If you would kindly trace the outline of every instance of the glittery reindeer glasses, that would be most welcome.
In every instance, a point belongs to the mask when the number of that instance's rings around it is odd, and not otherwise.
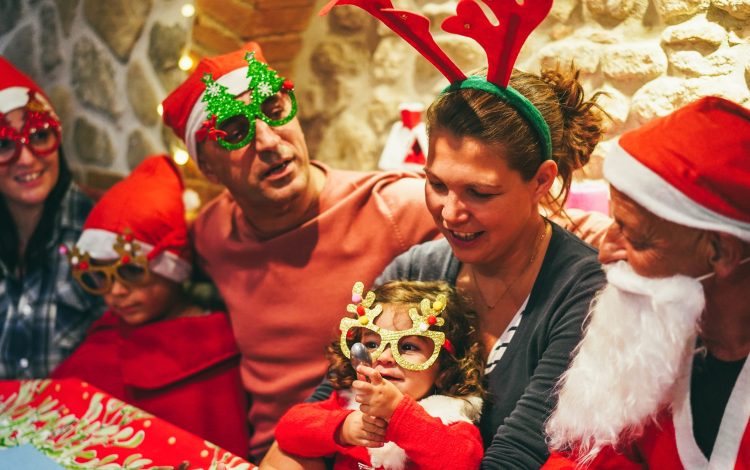
[[[74,246],[70,249],[63,245],[60,249],[66,255],[71,266],[72,275],[85,291],[95,295],[103,295],[110,291],[115,280],[129,286],[138,286],[146,284],[150,279],[149,259],[147,255],[138,254],[140,250],[140,245],[129,231],[117,235],[116,241],[113,246],[114,251],[119,255],[117,259],[106,264],[93,261],[88,253],[80,251],[78,247]]]
[[[297,112],[297,105],[292,82],[281,77],[266,64],[255,59],[255,53],[251,52],[244,57],[248,64],[247,78],[251,78],[248,89],[251,93],[249,103],[245,103],[227,91],[227,87],[216,82],[209,73],[203,77],[206,88],[202,101],[207,103],[208,118],[196,133],[196,141],[202,141],[208,139],[218,141],[220,145],[229,150],[241,148],[251,142],[255,135],[255,120],[259,119],[271,126],[281,126],[292,120]]]
[[[377,359],[389,344],[391,354],[398,365],[408,370],[419,371],[428,369],[438,357],[443,346],[451,353],[454,348],[443,332],[430,330],[432,325],[441,326],[446,322],[440,315],[446,307],[446,298],[444,294],[438,294],[434,303],[425,298],[420,302],[420,312],[415,308],[409,309],[408,314],[412,321],[412,328],[406,330],[394,331],[381,328],[374,323],[377,316],[383,312],[382,304],[373,305],[376,295],[370,290],[363,299],[364,284],[358,281],[352,288],[352,304],[347,305],[347,311],[357,316],[357,318],[344,317],[340,323],[341,336],[340,343],[342,351],[347,358],[351,358],[350,347],[354,342],[360,342],[369,349],[373,359]]]
[[[476,76],[467,77],[448,57],[439,47],[430,33],[430,22],[426,17],[409,11],[394,9],[390,0],[332,0],[320,11],[321,16],[327,14],[333,6],[352,5],[360,7],[383,23],[405,40],[436,67],[452,83],[445,91],[464,88],[478,89],[494,95],[514,107],[532,127],[539,137],[545,159],[550,159],[552,155],[551,138],[549,128],[539,110],[524,96],[508,85],[513,66],[523,44],[529,35],[541,22],[551,9],[552,0],[484,0],[484,4],[496,17],[498,24],[494,26],[475,0],[459,0],[455,15],[444,20],[441,27],[447,32],[472,38],[482,46],[488,58],[487,79]]]
[[[25,121],[21,130],[17,130],[12,127],[3,113],[0,113],[0,166],[6,166],[12,164],[19,158],[24,145],[28,147],[36,157],[47,157],[60,147],[60,123],[44,104],[40,102],[33,91],[29,91],[29,100],[25,108]]]

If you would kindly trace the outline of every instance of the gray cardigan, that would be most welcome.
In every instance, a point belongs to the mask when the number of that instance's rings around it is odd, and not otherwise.
[[[488,394],[480,425],[486,448],[482,469],[511,468],[538,469],[549,456],[544,439],[543,426],[553,405],[552,389],[569,362],[570,354],[580,339],[583,321],[593,297],[606,281],[597,258],[596,250],[557,225],[552,224],[552,237],[538,276],[532,289],[522,320],[505,353],[486,379]],[[454,256],[446,240],[440,239],[415,246],[395,259],[376,280],[376,284],[397,279],[422,280],[444,280],[454,285],[461,266],[460,261]]]

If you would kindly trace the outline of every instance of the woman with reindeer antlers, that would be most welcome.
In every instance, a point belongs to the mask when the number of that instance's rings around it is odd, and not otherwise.
[[[496,0],[483,2],[496,15],[497,25],[492,24],[475,0],[459,0],[455,15],[444,20],[443,30],[475,39],[487,51],[488,68],[485,76],[467,76],[442,52],[429,33],[429,21],[420,15],[392,8],[390,0],[332,0],[322,11],[348,3],[365,9],[412,45],[451,81],[427,111],[429,151],[426,167],[426,203],[445,239],[415,246],[390,264],[375,283],[398,279],[448,281],[470,296],[479,315],[482,340],[489,352],[486,364],[487,397],[480,425],[486,448],[482,468],[539,468],[549,456],[542,427],[554,402],[553,387],[569,363],[569,356],[579,340],[587,307],[605,280],[595,250],[538,213],[540,203],[564,204],[574,170],[583,167],[603,132],[594,100],[586,100],[575,70],[545,70],[539,76],[512,69],[524,40],[549,12],[552,0]],[[323,398],[328,392],[323,384],[312,399]],[[560,191],[552,192],[554,179],[560,179]],[[379,429],[370,429],[375,437],[383,432]]]

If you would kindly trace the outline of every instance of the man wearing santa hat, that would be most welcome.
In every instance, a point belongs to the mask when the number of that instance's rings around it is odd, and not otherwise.
[[[258,462],[272,442],[276,421],[292,405],[305,399],[322,379],[326,369],[325,346],[341,315],[341,300],[349,297],[344,280],[371,282],[391,259],[412,245],[438,236],[424,202],[424,180],[412,174],[401,172],[375,173],[340,171],[311,160],[298,119],[294,85],[265,64],[259,45],[251,42],[237,52],[202,60],[193,73],[163,102],[165,121],[185,143],[189,152],[207,178],[226,187],[226,191],[204,208],[191,229],[199,264],[218,286],[227,306],[240,352],[243,383],[250,396],[251,456]]]
[[[559,385],[559,401],[546,426],[553,454],[544,469],[567,468],[750,469],[750,297],[750,110],[721,98],[708,96],[622,136],[605,162],[604,173],[611,185],[614,222],[601,246],[600,259],[606,266],[608,282],[593,304],[585,335]]]

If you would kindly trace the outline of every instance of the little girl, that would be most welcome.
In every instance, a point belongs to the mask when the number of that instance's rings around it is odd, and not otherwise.
[[[248,430],[246,424],[246,401],[239,374],[239,354],[225,313],[208,311],[193,303],[185,292],[184,285],[191,275],[192,260],[182,199],[183,185],[178,169],[167,156],[154,156],[146,159],[126,178],[106,192],[90,213],[76,246],[67,249],[72,275],[86,291],[103,297],[108,309],[102,318],[93,324],[81,346],[52,373],[53,378],[77,377],[119,398],[243,457],[248,452]]]
[[[478,321],[475,313],[467,309],[453,288],[443,282],[394,281],[387,283],[362,297],[363,285],[358,282],[353,289],[352,303],[346,309],[355,316],[343,318],[340,325],[341,335],[328,349],[330,362],[329,377],[336,391],[327,401],[295,405],[280,419],[276,431],[276,439],[281,450],[294,456],[309,458],[335,456],[334,469],[384,469],[391,470],[419,468],[478,469],[483,453],[483,443],[475,424],[481,414],[483,357],[478,338]],[[373,360],[372,368],[361,364],[355,372],[350,363],[350,347],[358,341],[370,350]],[[356,380],[357,373],[365,380]]]

